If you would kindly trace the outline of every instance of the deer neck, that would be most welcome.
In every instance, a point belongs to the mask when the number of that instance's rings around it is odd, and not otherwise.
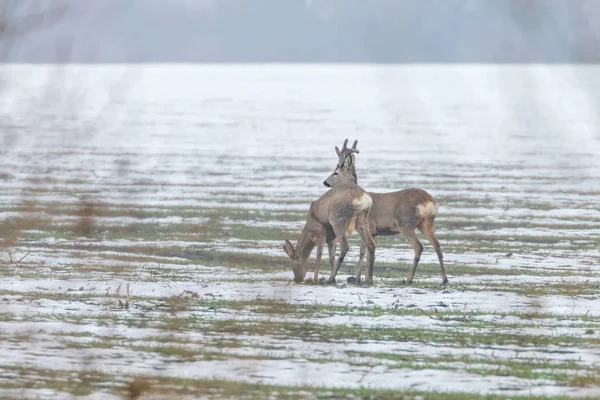
[[[354,164],[353,164],[345,168],[344,175],[345,181],[357,184],[357,174],[355,169]]]
[[[305,264],[316,244],[313,240],[313,235],[309,228],[309,223],[307,223],[303,229],[297,243],[296,250],[297,258],[302,262],[300,263]]]

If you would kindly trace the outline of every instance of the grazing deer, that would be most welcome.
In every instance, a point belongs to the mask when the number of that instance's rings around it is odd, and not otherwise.
[[[313,282],[318,283],[319,279],[319,273],[324,245],[326,242],[328,246],[329,263],[333,271],[335,260],[335,249],[336,239],[335,234],[332,228],[323,226],[313,215],[313,202],[311,204],[305,225],[301,233],[295,249],[287,239],[284,245],[284,250],[289,257],[292,264],[292,270],[294,273],[295,281],[299,283],[302,282],[306,274],[306,267],[307,261],[314,247],[317,247],[313,278]]]
[[[367,217],[372,204],[371,198],[366,191],[353,182],[345,181],[338,184],[326,192],[318,199],[312,202],[309,209],[306,222],[295,248],[290,242],[286,239],[283,249],[291,260],[295,282],[300,283],[305,278],[307,260],[314,247],[318,244],[322,254],[323,243],[327,242],[329,249],[329,258],[332,265],[332,270],[328,283],[334,283],[336,275],[349,249],[347,237],[355,230],[359,233],[362,241],[372,257],[367,256],[367,266],[372,268],[374,260],[375,241],[369,232],[367,221]],[[334,265],[335,251],[335,241],[340,242],[340,254]],[[318,280],[318,268],[316,268],[316,276]],[[320,253],[317,260],[320,264]]]
[[[410,188],[399,191],[386,193],[378,193],[368,192],[372,199],[372,204],[368,219],[369,232],[373,238],[382,235],[392,235],[403,234],[413,248],[415,253],[412,267],[407,280],[408,285],[412,283],[423,249],[415,231],[417,227],[435,248],[440,264],[443,285],[448,282],[443,262],[443,256],[440,244],[434,234],[435,226],[434,222],[437,211],[436,203],[430,194],[421,189]],[[355,169],[353,153],[358,153],[356,140],[351,148],[346,147],[348,141],[346,138],[341,152],[336,145],[335,149],[338,156],[338,163],[335,170],[324,182],[325,186],[332,187],[349,182],[357,184],[357,175]],[[361,244],[356,279],[360,282],[362,264],[365,254],[365,247]],[[372,283],[372,271],[367,266],[367,283]],[[369,257],[369,249],[366,249]],[[320,259],[318,252],[316,256]]]

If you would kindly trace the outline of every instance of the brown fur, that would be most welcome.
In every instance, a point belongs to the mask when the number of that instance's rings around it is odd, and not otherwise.
[[[367,216],[370,209],[370,202],[367,208],[363,205],[357,207],[356,200],[368,195],[364,190],[354,183],[339,184],[325,193],[318,199],[311,203],[306,222],[295,249],[287,239],[283,248],[290,258],[294,274],[294,278],[297,283],[302,282],[306,274],[306,262],[315,246],[318,245],[322,254],[323,243],[327,242],[330,250],[329,258],[332,265],[332,272],[328,282],[335,282],[335,277],[349,249],[347,237],[349,228],[355,229],[351,225],[355,225],[367,249],[374,249],[374,241],[369,232],[367,224]],[[336,240],[340,242],[340,254],[334,267],[333,263],[335,252],[334,245]],[[318,267],[314,274],[318,280]],[[372,264],[369,258],[366,262]],[[320,253],[317,261],[320,262]]]
[[[435,229],[435,217],[437,213],[437,206],[432,196],[422,189],[412,188],[394,192],[382,193],[368,192],[372,200],[372,205],[368,217],[369,234],[374,238],[380,235],[393,235],[402,234],[413,247],[415,254],[412,267],[407,280],[408,285],[412,283],[423,248],[414,230],[419,229],[424,236],[429,240],[438,255],[442,276],[442,281],[444,285],[448,281],[445,271],[441,247],[434,233]],[[341,183],[350,182],[357,184],[357,175],[355,169],[355,161],[353,153],[357,153],[356,142],[351,150],[346,148],[347,139],[341,152],[336,148],[339,159],[336,169],[325,182],[334,186]],[[362,242],[357,269],[356,280],[360,281],[362,269],[362,262],[366,253],[370,257],[369,251]],[[372,271],[367,266],[367,280],[372,281]],[[317,249],[317,257],[320,261],[319,248],[322,253],[322,245]],[[335,243],[332,250],[335,251]]]
[[[408,285],[412,283],[423,249],[422,245],[416,235],[415,229],[419,229],[424,236],[429,240],[438,255],[442,276],[443,285],[448,282],[443,263],[443,256],[440,245],[435,236],[435,219],[437,212],[437,206],[432,196],[423,189],[411,188],[399,191],[386,193],[369,193],[373,200],[373,204],[369,216],[369,229],[372,236],[403,234],[413,248],[415,253],[412,267],[407,280]],[[361,248],[357,270],[357,278],[360,278],[363,257],[365,250]],[[426,207],[429,202],[434,203],[435,207]],[[432,210],[436,212],[425,213],[421,213]]]

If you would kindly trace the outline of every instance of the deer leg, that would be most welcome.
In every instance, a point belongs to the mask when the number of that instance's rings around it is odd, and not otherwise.
[[[328,249],[329,263],[332,271],[333,271],[335,259],[336,247],[336,240],[334,239],[328,242],[327,241]]]
[[[349,250],[349,246],[345,231],[343,231],[336,235],[340,245],[340,254],[337,260],[333,269],[330,277],[327,283],[335,283],[335,278],[340,267],[346,255]]]
[[[401,230],[406,239],[407,239],[413,248],[415,253],[413,264],[408,276],[407,283],[410,285],[412,282],[423,250],[423,246],[418,239],[414,230],[410,228],[406,228],[402,227]]]
[[[371,273],[370,271],[371,277],[371,284],[373,280],[374,265],[375,251],[377,243],[377,241],[376,236],[372,236],[374,244],[373,253],[373,260],[372,262],[373,266],[371,269]],[[367,256],[368,258],[368,255]]]
[[[362,270],[363,262],[365,256],[366,248],[364,241],[361,240],[359,258],[359,260],[357,264],[356,278],[356,282],[357,284],[360,282]]]
[[[424,220],[418,227],[422,234],[427,238],[434,248],[437,254],[439,261],[441,270],[442,278],[442,284],[444,285],[448,283],[448,279],[445,270],[443,260],[443,255],[440,244],[434,234],[434,222],[429,220]]]
[[[323,251],[324,245],[324,244],[321,240],[317,245],[317,249],[315,263],[313,277],[313,281],[318,284],[318,277],[321,264],[321,259]]]
[[[366,247],[367,253],[367,268],[365,274],[365,283],[369,285],[373,284],[373,274],[376,244],[371,234],[368,226],[367,213],[363,213],[358,216],[356,225],[356,229],[361,237],[361,250],[363,245]],[[357,276],[357,283],[359,280],[359,276]],[[360,266],[359,269],[360,272]]]
[[[330,264],[330,271],[334,270],[335,261],[336,249],[336,240],[335,238],[327,242],[328,250],[329,266]]]

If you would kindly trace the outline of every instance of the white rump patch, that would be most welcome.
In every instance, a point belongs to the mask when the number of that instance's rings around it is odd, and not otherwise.
[[[362,211],[363,210],[369,209],[372,205],[372,200],[370,196],[366,193],[364,193],[359,197],[355,198],[352,202],[355,208]]]
[[[423,218],[430,217],[432,217],[436,215],[438,210],[437,206],[434,202],[430,201],[427,202],[422,204],[421,204],[417,207],[420,214]]]

